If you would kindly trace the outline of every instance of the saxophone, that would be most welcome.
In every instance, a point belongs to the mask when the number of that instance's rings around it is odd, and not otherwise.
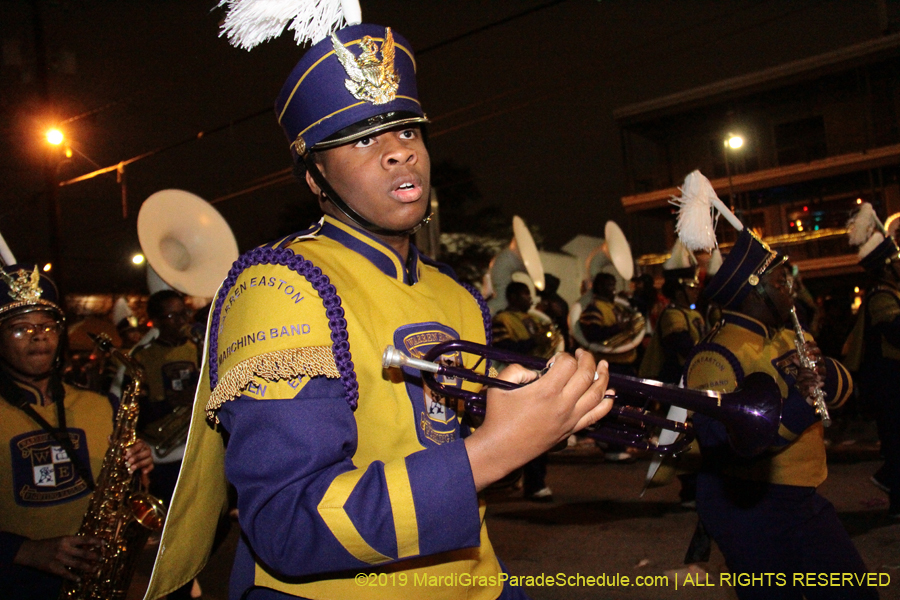
[[[81,572],[79,582],[65,581],[60,596],[60,600],[124,600],[136,565],[136,560],[151,532],[161,532],[165,517],[163,502],[143,491],[138,478],[129,473],[125,461],[125,449],[136,441],[136,426],[139,409],[138,399],[143,383],[143,372],[137,364],[114,347],[107,335],[91,336],[101,350],[108,352],[125,366],[132,380],[123,392],[109,448],[105,454],[96,487],[78,533],[81,536],[91,536],[101,539],[103,543],[99,549],[101,556],[96,572]]]
[[[795,344],[801,363],[802,367],[815,371],[817,366],[816,362],[807,350],[806,342],[803,330],[793,306],[790,311],[795,335]],[[824,392],[818,385],[812,393],[815,411],[821,420],[824,427],[829,427],[831,424],[831,419],[826,405]]]

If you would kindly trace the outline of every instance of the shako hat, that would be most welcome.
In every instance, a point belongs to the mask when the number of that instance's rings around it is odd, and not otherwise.
[[[848,223],[848,236],[850,245],[859,247],[858,255],[859,263],[867,272],[876,273],[893,260],[900,257],[900,249],[892,237],[896,226],[896,219],[889,219],[891,229],[886,229],[879,220],[871,204],[867,202],[862,204],[856,214],[852,216]]]
[[[387,229],[368,221],[341,198],[324,177],[310,155],[311,151],[328,149],[399,126],[428,122],[419,103],[415,77],[415,60],[410,44],[388,27],[361,23],[360,9],[357,0],[221,0],[219,6],[228,5],[229,9],[222,28],[232,44],[249,49],[261,42],[279,35],[286,27],[295,31],[295,38],[299,44],[309,40],[314,43],[289,75],[275,103],[276,116],[286,135],[296,166],[305,168],[322,192],[322,199],[330,202],[356,225],[373,233],[387,235],[411,235],[431,220],[427,215],[414,227],[403,230]]]
[[[726,308],[739,306],[753,286],[758,286],[761,276],[787,260],[787,256],[773,250],[755,234],[743,225],[718,197],[707,178],[695,170],[687,176],[681,189],[682,197],[674,197],[669,201],[680,208],[676,227],[680,239],[689,250],[704,250],[711,251],[718,246],[714,231],[719,214],[740,232],[733,247],[714,276],[706,283],[705,294],[710,301]]]
[[[14,315],[41,310],[52,312],[58,318],[63,319],[63,312],[58,303],[58,292],[56,286],[51,279],[41,272],[37,266],[32,264],[20,263],[0,268],[0,322]]]
[[[369,24],[360,24],[343,28],[311,47],[291,72],[275,103],[276,116],[287,137],[295,160],[305,155],[309,151],[333,147],[398,126],[428,122],[419,103],[415,75],[416,67],[412,48],[404,38],[387,27]]]
[[[419,103],[415,77],[416,66],[411,44],[388,27],[362,23],[358,0],[220,0],[218,7],[228,6],[220,35],[226,35],[232,45],[249,50],[263,42],[281,35],[285,29],[291,30],[298,45],[313,43],[290,74],[275,103],[276,116],[288,139],[295,161],[311,150],[333,147],[397,126],[427,121]]]

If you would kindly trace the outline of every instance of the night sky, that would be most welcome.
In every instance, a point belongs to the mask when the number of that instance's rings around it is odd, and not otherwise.
[[[880,36],[875,0],[788,1],[594,0],[481,0],[439,1],[361,0],[364,21],[392,26],[411,42],[418,55],[420,98],[431,121],[429,140],[433,163],[450,161],[470,169],[484,200],[539,226],[547,249],[554,250],[579,233],[600,236],[606,219],[616,219],[628,235],[636,254],[666,250],[640,217],[625,216],[618,200],[625,191],[619,135],[612,113],[617,108],[855,44]],[[177,0],[135,1],[1,1],[0,128],[0,230],[20,261],[49,261],[47,201],[41,163],[45,147],[41,133],[52,120],[61,121],[76,154],[57,168],[62,181],[160,149],[166,149],[125,167],[128,217],[122,217],[122,194],[114,172],[58,190],[63,213],[62,246],[67,290],[84,292],[141,291],[144,276],[128,262],[138,247],[135,224],[141,201],[157,190],[180,187],[213,202],[267,180],[291,166],[287,144],[270,108],[286,76],[303,52],[288,33],[249,52],[231,47],[217,32],[223,12],[213,1]],[[215,203],[234,231],[242,252],[277,236],[297,215],[296,204],[311,200],[300,184],[282,176],[279,183]],[[35,44],[34,5],[39,11],[47,50],[49,108],[43,100]]]

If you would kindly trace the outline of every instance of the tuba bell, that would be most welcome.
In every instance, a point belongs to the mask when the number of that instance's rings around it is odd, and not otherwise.
[[[513,281],[521,281],[527,284],[531,289],[533,298],[535,290],[543,290],[545,285],[543,266],[534,240],[523,219],[518,216],[513,216],[513,230],[514,236],[509,246],[498,254],[492,261],[488,272],[485,277],[485,289],[489,291],[484,296],[492,296],[487,301],[492,314],[496,314],[506,306],[506,287]]]
[[[600,355],[622,354],[631,351],[641,343],[647,332],[645,319],[641,313],[633,309],[625,299],[615,298],[615,310],[618,322],[626,325],[621,332],[607,339],[597,342],[587,341],[579,324],[581,313],[590,305],[593,296],[590,290],[590,283],[599,272],[607,272],[616,276],[619,281],[629,282],[634,275],[634,263],[630,247],[624,234],[619,226],[614,221],[607,221],[604,230],[605,240],[586,260],[587,283],[588,289],[577,302],[572,304],[569,314],[569,325],[572,336],[580,346]]]
[[[137,221],[138,238],[148,263],[147,271],[148,287],[151,293],[164,289],[174,289],[190,296],[212,299],[238,255],[237,243],[229,226],[220,213],[205,200],[186,191],[170,189],[157,192],[146,199],[140,210]],[[177,406],[168,414],[143,427],[142,436],[152,448],[156,459],[162,458],[183,445],[187,437],[191,416],[190,406]],[[198,365],[202,362],[203,340],[195,340],[198,348]],[[134,348],[139,347],[153,340],[152,330]]]
[[[218,211],[202,198],[182,190],[170,189],[157,192],[147,198],[141,207],[137,221],[138,236],[142,250],[150,267],[162,282],[186,295],[206,298],[212,298],[234,262],[239,257],[237,243],[226,221]],[[159,282],[154,281],[149,287],[159,286]]]

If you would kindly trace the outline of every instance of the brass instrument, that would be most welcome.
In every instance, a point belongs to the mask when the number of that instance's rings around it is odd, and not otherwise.
[[[625,397],[656,401],[683,408],[716,419],[726,426],[732,448],[741,456],[752,456],[761,453],[775,442],[781,418],[782,400],[780,390],[772,377],[764,373],[753,373],[744,378],[739,390],[729,393],[689,390],[655,381],[610,374],[609,387],[615,388],[617,401]],[[517,384],[479,373],[472,369],[440,363],[442,355],[457,356],[466,353],[481,357],[478,362],[491,361],[520,365],[541,372],[548,368],[548,361],[462,340],[450,340],[433,346],[421,359],[410,358],[391,346],[386,347],[382,360],[383,368],[409,367],[419,370],[426,385],[438,394],[463,400],[467,410],[477,414],[485,412],[485,391],[476,393],[441,383],[436,376],[451,379],[456,378],[508,390],[522,387]],[[587,431],[590,436],[601,441],[621,444],[665,454],[677,454],[685,450],[694,439],[694,432],[690,424],[664,419],[637,407],[617,404],[606,417]],[[657,426],[685,434],[680,441],[664,446],[655,445],[647,439]]]
[[[528,313],[538,324],[538,330],[532,337],[536,343],[533,351],[533,355],[542,358],[549,359],[555,354],[564,350],[565,345],[563,337],[556,325],[548,315],[536,309],[531,309]]]
[[[148,263],[147,271],[148,287],[151,293],[164,289],[175,289],[186,295],[205,298],[213,297],[239,254],[236,240],[227,222],[215,208],[202,198],[183,190],[169,189],[155,192],[143,202],[137,221],[138,238]],[[168,414],[147,425],[140,435],[153,447],[155,458],[163,458],[186,443],[191,417],[191,406],[177,406]],[[186,332],[198,348],[197,366],[202,365],[204,341],[192,327]],[[144,339],[134,347],[143,346]]]
[[[578,345],[598,355],[623,354],[632,350],[641,344],[648,330],[644,316],[633,308],[624,299],[616,298],[614,307],[617,322],[624,325],[621,332],[601,341],[588,341],[581,329],[579,319],[583,311],[587,309],[593,299],[593,295],[589,290],[576,302],[571,305],[569,315],[569,325],[572,336]],[[634,274],[634,262],[630,247],[620,227],[613,221],[608,221],[604,229],[605,241],[587,258],[585,267],[588,277],[584,282],[589,289],[595,275],[601,272],[607,272],[617,277],[617,281],[626,282],[630,281]]]
[[[806,341],[802,327],[797,316],[795,308],[792,306],[790,311],[795,335],[795,345],[803,368],[809,369],[815,371],[817,367],[817,363],[808,351]],[[832,424],[825,400],[825,394],[821,387],[818,385],[812,393],[815,411],[821,420],[824,427],[828,427]]]
[[[646,324],[644,316],[638,311],[618,303],[615,304],[615,311],[618,322],[626,326],[623,331],[608,338],[598,343],[609,353],[619,353],[623,352],[622,347],[628,347],[629,350],[637,345],[644,337],[646,330]],[[633,342],[637,339],[637,343]]]
[[[125,449],[137,441],[135,430],[138,414],[138,399],[143,381],[143,373],[135,362],[113,347],[108,337],[100,335],[94,338],[100,349],[109,353],[127,367],[132,381],[125,390],[117,413],[115,428],[97,480],[97,485],[77,535],[97,537],[103,542],[98,550],[101,556],[97,570],[81,572],[79,582],[65,581],[59,599],[100,600],[123,600],[126,596],[140,550],[144,547],[151,532],[161,532],[165,518],[165,510],[162,502],[142,489],[139,477],[129,473],[125,460]]]
[[[141,432],[141,436],[153,449],[156,456],[161,458],[165,457],[174,450],[184,445],[188,435],[192,413],[192,407],[188,405],[179,405],[166,415],[148,424]]]
[[[518,216],[513,216],[514,237],[509,246],[492,259],[484,283],[485,297],[492,315],[506,307],[506,287],[513,281],[520,281],[528,285],[533,299],[536,291],[542,291],[545,285],[545,276],[540,254],[524,220]]]

